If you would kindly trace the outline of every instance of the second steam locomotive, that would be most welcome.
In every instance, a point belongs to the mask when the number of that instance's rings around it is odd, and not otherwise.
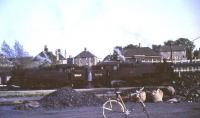
[[[76,88],[86,88],[90,83],[90,87],[112,87],[112,81],[120,81],[122,86],[134,86],[157,85],[167,85],[171,83],[177,76],[173,72],[172,66],[168,63],[123,63],[112,61],[114,62],[102,62],[94,66],[90,67],[80,67],[76,65],[70,65],[66,64],[58,65],[54,65],[49,67],[33,69],[19,69],[13,70],[11,79],[9,84],[16,85],[23,89],[53,89],[68,86]]]

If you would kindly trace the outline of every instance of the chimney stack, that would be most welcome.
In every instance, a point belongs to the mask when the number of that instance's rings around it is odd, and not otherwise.
[[[44,47],[44,51],[47,52],[48,52],[48,49],[46,44]]]
[[[65,59],[67,57],[67,53],[65,49]]]
[[[60,57],[60,53],[61,53],[60,49],[57,49],[56,52],[56,57],[57,61],[61,59],[58,57]]]
[[[59,50],[58,48],[58,54],[62,53],[61,52],[60,48]]]

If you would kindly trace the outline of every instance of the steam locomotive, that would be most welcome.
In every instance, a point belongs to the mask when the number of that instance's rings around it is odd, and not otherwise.
[[[128,63],[123,62],[123,63],[115,61],[109,62],[103,62],[99,63],[95,66],[89,67],[84,66],[80,67],[76,65],[63,64],[61,65],[53,65],[53,66],[34,69],[17,69],[13,70],[11,79],[9,83],[11,85],[15,85],[20,86],[21,89],[53,89],[62,87],[67,86],[75,88],[86,88],[90,83],[94,87],[112,87],[112,83],[115,81],[121,82],[121,86],[133,86],[156,85],[167,85],[171,83],[173,79],[177,78],[177,75],[173,71],[172,67],[170,63]],[[90,72],[92,76],[92,81],[89,81],[88,78]]]

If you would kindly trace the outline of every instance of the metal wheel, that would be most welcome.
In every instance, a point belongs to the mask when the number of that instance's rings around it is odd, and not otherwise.
[[[106,101],[103,105],[103,114],[104,118],[125,118],[126,116],[125,112],[125,108],[123,107],[122,103],[116,100],[110,100]]]

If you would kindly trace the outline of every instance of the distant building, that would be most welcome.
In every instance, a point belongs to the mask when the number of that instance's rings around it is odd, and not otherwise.
[[[161,55],[160,57],[159,53],[155,52],[155,51],[148,47],[128,47],[130,48],[126,48],[122,50],[122,53],[125,58],[126,62],[154,62],[158,61],[157,62],[161,61]]]
[[[3,84],[4,85],[10,80],[11,76],[11,71],[14,66],[14,64],[10,61],[2,54],[0,54],[0,88]]]
[[[48,50],[47,46],[45,46],[43,51],[41,52],[36,56],[35,56],[34,60],[39,62],[43,64],[50,64],[48,65],[55,63],[56,61],[56,57],[52,52]]]
[[[59,64],[67,64],[67,59],[61,54],[61,50],[59,49],[57,49],[55,53],[56,55],[56,63]]]
[[[67,64],[74,64],[74,58],[72,57],[70,55],[68,59],[67,57]]]
[[[11,62],[13,61],[11,61],[7,58],[5,58],[7,57],[2,54],[0,54],[0,65],[1,69],[3,67],[13,67],[15,65]]]
[[[157,49],[159,52],[161,56],[162,60],[165,59],[168,61],[176,61],[185,60],[187,59],[186,54],[186,48],[183,46],[175,45],[171,45],[173,46],[161,46]]]
[[[97,61],[97,57],[90,52],[88,51],[87,50],[85,47],[84,51],[83,51],[76,56],[75,55],[74,62],[74,63],[80,66],[89,66],[89,67],[93,65],[96,65]]]
[[[44,48],[44,50],[34,57],[34,61],[36,61],[42,66],[48,66],[54,64],[66,64],[67,61],[66,61],[65,57],[61,55],[61,53],[60,49],[57,49],[56,51],[56,55],[55,55],[50,51],[48,49],[46,45]]]
[[[16,58],[12,58],[10,59],[13,63],[15,67],[15,68],[28,69],[33,68],[37,68],[39,66],[37,61],[36,60],[35,62],[33,57],[20,57]]]

